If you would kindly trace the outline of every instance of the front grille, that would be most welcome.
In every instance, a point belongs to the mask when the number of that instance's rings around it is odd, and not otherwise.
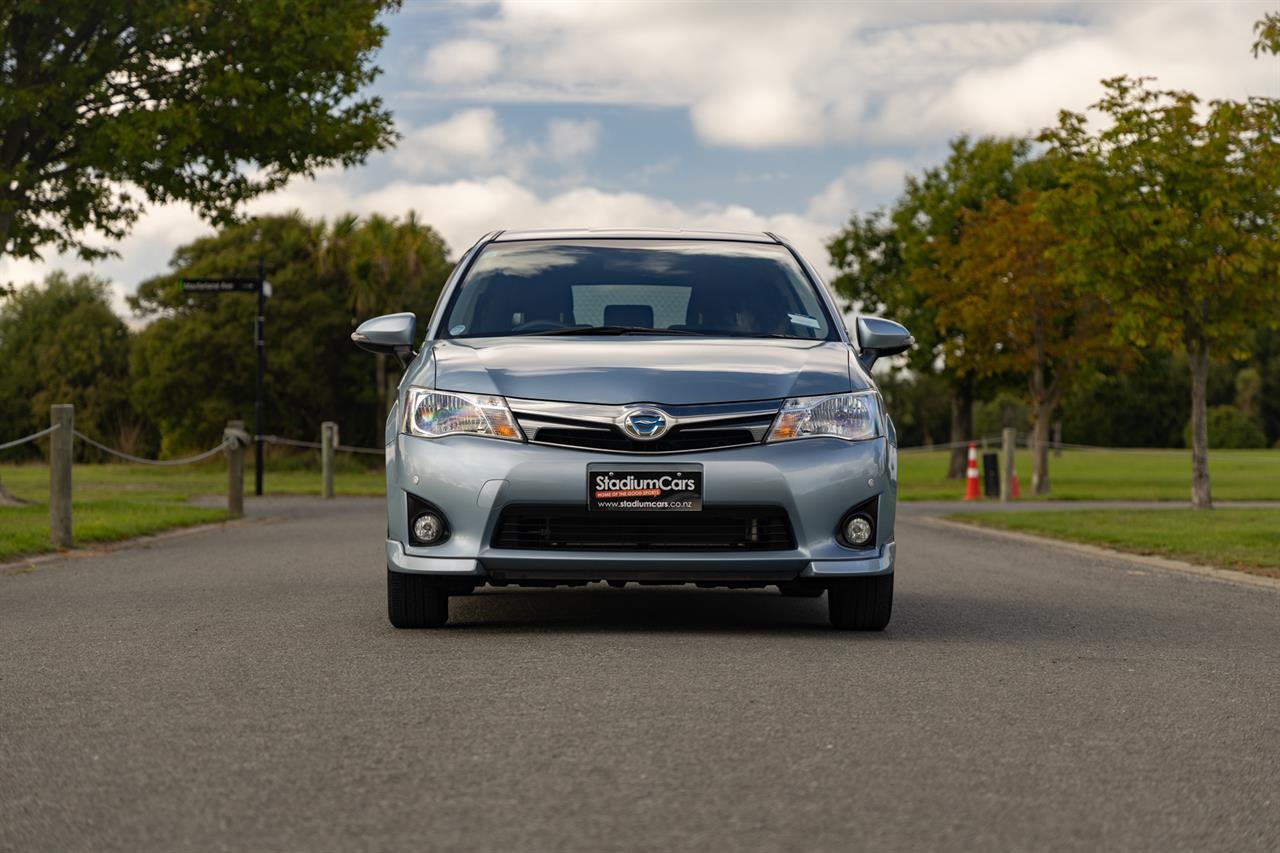
[[[492,547],[496,549],[583,550],[614,551],[641,549],[656,551],[751,551],[790,550],[795,546],[787,512],[779,507],[720,506],[706,507],[697,512],[591,511],[579,505],[514,504],[503,509],[492,538]]]
[[[650,441],[641,441],[630,438],[616,428],[587,429],[547,426],[537,430],[534,441],[541,443],[607,451],[641,453],[665,453],[749,445],[758,442],[751,430],[744,428],[690,429],[677,426],[661,438]]]

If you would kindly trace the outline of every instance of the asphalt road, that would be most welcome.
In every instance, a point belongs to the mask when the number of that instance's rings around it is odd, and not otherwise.
[[[379,502],[295,503],[288,517],[186,535],[104,555],[56,560],[0,577],[0,850],[880,850],[971,849],[1280,850],[1280,594],[922,524],[910,509],[899,525],[900,557],[894,620],[883,635],[849,635],[827,629],[824,600],[783,599],[775,593],[655,589],[488,592],[453,601],[451,627],[435,632],[395,632],[385,621]]]

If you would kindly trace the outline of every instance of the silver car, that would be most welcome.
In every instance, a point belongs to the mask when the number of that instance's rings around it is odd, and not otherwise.
[[[485,585],[684,584],[717,587],[778,587],[785,596],[828,596],[830,620],[838,628],[881,631],[890,620],[895,556],[896,435],[869,371],[875,358],[905,351],[913,341],[903,326],[880,318],[860,317],[851,341],[837,306],[813,270],[786,241],[771,234],[595,229],[490,233],[464,254],[445,286],[418,351],[413,313],[369,319],[351,337],[363,349],[397,355],[408,364],[386,427],[388,605],[390,622],[398,628],[434,627],[447,622],[449,598]]]

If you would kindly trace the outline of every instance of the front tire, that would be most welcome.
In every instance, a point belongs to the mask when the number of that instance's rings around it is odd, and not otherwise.
[[[395,627],[401,629],[433,628],[445,625],[448,618],[448,592],[427,576],[393,571],[388,567],[387,576],[388,614],[390,623]]]
[[[888,625],[891,615],[893,591],[893,573],[877,576],[845,578],[831,581],[828,590],[829,616],[832,625],[837,629],[865,631],[882,631]]]

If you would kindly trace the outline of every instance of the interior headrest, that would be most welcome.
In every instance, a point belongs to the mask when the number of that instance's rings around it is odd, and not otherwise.
[[[609,326],[622,326],[651,328],[654,324],[654,312],[652,307],[648,305],[606,305],[603,312],[603,324]]]

